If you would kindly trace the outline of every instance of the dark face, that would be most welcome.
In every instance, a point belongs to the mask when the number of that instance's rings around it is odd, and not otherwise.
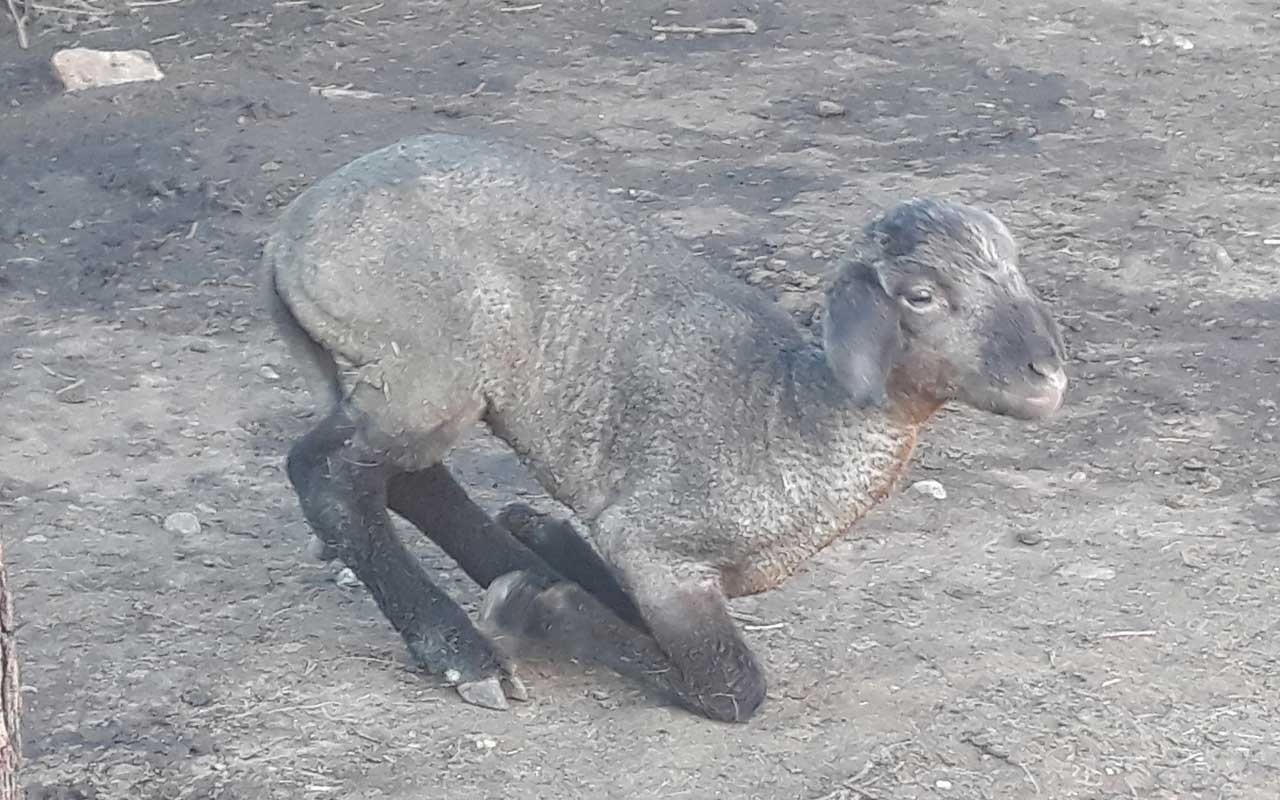
[[[959,401],[977,408],[1022,419],[1045,419],[1061,408],[1067,383],[1061,335],[1045,304],[1035,297],[1018,269],[1015,243],[1004,225],[988,213],[958,204],[921,200],[898,205],[867,227],[867,248],[847,264],[829,292],[825,336],[830,367],[859,402],[874,402],[886,394],[929,402]]]

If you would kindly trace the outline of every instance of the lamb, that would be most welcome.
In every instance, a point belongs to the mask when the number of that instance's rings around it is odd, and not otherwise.
[[[728,613],[726,599],[774,588],[890,493],[926,421],[951,400],[1022,421],[1048,420],[1062,405],[1067,382],[1059,328],[1019,272],[1016,244],[1004,224],[983,210],[939,199],[910,199],[876,217],[843,260],[826,292],[821,342],[816,342],[763,292],[731,277],[564,165],[514,145],[431,133],[372,151],[317,182],[283,210],[263,251],[267,301],[327,413],[288,453],[287,472],[323,558],[339,558],[359,577],[421,668],[444,677],[468,703],[498,709],[528,694],[497,634],[576,631],[583,649],[639,644],[642,658],[661,660],[664,687],[686,709],[712,720],[749,720],[766,698],[766,675]],[[512,505],[495,521],[470,498],[442,461],[452,444],[479,422],[507,443],[550,494],[575,512],[576,526]],[[393,530],[388,509],[419,528],[488,592],[479,625],[427,575]],[[613,616],[583,622],[592,602]]]

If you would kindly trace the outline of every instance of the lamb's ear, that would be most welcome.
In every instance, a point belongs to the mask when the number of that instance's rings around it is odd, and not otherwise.
[[[859,259],[845,267],[827,294],[823,331],[825,354],[832,372],[859,406],[876,405],[885,398],[889,374],[902,347],[898,307],[883,286],[874,268]]]

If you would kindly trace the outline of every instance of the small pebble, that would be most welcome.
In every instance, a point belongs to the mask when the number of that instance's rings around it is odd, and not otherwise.
[[[167,516],[164,520],[163,526],[166,531],[182,535],[195,535],[201,533],[201,525],[197,516],[190,512],[176,512]]]
[[[1221,268],[1227,268],[1234,265],[1234,260],[1225,248],[1221,244],[1214,243],[1211,248],[1211,256],[1217,265]]]
[[[936,788],[943,790],[949,790],[953,788],[953,784],[949,780],[943,779],[938,779],[935,784]]]
[[[821,117],[836,117],[844,115],[847,109],[842,105],[836,102],[829,100],[822,100],[817,103],[815,107],[816,114]]]
[[[191,687],[180,693],[180,699],[184,702],[193,707],[204,707],[210,705],[212,698],[206,690],[198,687]]]
[[[1039,544],[1043,541],[1043,537],[1040,533],[1033,531],[1020,531],[1017,535],[1017,540],[1022,544],[1032,546]]]
[[[1091,115],[1095,119],[1101,120],[1107,118],[1107,113],[1105,109],[1099,108],[1094,108]]]
[[[627,192],[629,198],[636,202],[641,203],[655,202],[661,199],[661,195],[652,191],[644,189],[628,189]]]
[[[346,588],[354,588],[361,585],[361,581],[350,568],[344,568],[338,574],[335,579],[336,583],[340,586]]]
[[[933,480],[924,480],[914,483],[911,487],[913,491],[933,498],[939,500],[945,500],[947,497],[947,492],[940,482]]]
[[[275,369],[268,365],[264,365],[258,371],[260,376],[266,380],[271,381],[276,381],[280,379],[280,375]]]
[[[47,537],[41,534],[34,534],[24,538],[22,542],[32,544],[44,544],[49,541]]]

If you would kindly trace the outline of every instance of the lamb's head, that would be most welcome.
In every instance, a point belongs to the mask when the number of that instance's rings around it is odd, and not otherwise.
[[[931,407],[953,400],[996,413],[1029,420],[1049,418],[1061,407],[1067,383],[1061,335],[1046,305],[1029,289],[1018,266],[1016,244],[1006,227],[991,214],[962,204],[932,200],[912,200],[892,208],[867,226],[865,240],[854,248],[827,293],[824,338],[827,360],[836,377],[859,404],[893,403]]]

